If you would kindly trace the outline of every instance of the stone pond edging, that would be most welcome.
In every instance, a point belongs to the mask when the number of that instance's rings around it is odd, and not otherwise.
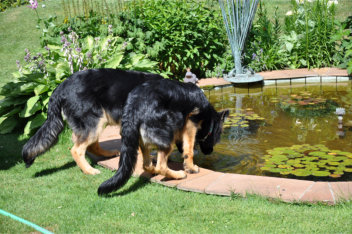
[[[133,175],[145,177],[156,183],[182,190],[216,195],[229,196],[233,194],[238,194],[244,196],[247,194],[255,194],[288,202],[322,202],[330,204],[335,204],[340,201],[352,200],[352,182],[319,182],[303,180],[281,178],[262,176],[227,173],[218,172],[200,168],[200,172],[196,174],[187,174],[187,178],[182,180],[166,180],[162,175],[154,175],[144,172],[142,165],[142,156],[138,155],[137,164]],[[264,77],[264,82],[282,79],[288,80],[292,79],[321,78],[335,79],[348,78],[347,71],[335,68],[309,69],[285,70],[259,73]],[[113,126],[107,126],[99,140],[102,147],[111,150],[120,148],[120,140],[119,127]],[[212,78],[208,79],[201,79],[198,84],[200,86],[219,86],[230,85],[230,83],[221,78]],[[117,170],[118,166],[119,156],[105,160],[99,160],[98,164],[111,170]],[[176,170],[182,170],[182,163],[169,162],[169,167]]]

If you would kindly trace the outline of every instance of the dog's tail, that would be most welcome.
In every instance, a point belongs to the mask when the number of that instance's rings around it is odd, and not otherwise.
[[[101,195],[109,193],[117,190],[127,183],[133,172],[137,159],[139,143],[139,129],[138,125],[134,119],[132,115],[133,111],[123,111],[125,112],[121,126],[122,130],[121,134],[122,138],[121,143],[121,149],[119,163],[119,167],[115,175],[101,184],[98,189],[98,194]]]
[[[53,145],[57,142],[58,136],[64,128],[64,124],[61,112],[61,98],[56,89],[56,93],[55,90],[50,98],[48,107],[47,118],[43,125],[40,128],[28,141],[23,147],[22,152],[22,156],[27,168],[32,165],[36,157],[45,152]]]

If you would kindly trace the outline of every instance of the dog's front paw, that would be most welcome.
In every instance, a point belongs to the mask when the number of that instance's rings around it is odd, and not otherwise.
[[[183,179],[187,178],[187,175],[184,171],[180,170],[181,171],[177,171],[176,174],[175,179]]]
[[[199,173],[199,167],[196,165],[189,166],[185,165],[184,164],[184,169],[186,173],[191,174]]]

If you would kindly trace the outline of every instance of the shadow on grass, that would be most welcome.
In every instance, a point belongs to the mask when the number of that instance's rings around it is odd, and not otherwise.
[[[18,140],[18,138],[19,134],[13,133],[15,134],[10,134],[0,135],[0,162],[1,160],[0,166],[0,170],[7,170],[18,164],[19,162],[23,162],[21,155],[22,146],[24,145],[25,141],[22,141]]]
[[[140,189],[149,184],[150,184],[150,180],[146,178],[141,176],[142,177],[138,177],[136,182],[127,188],[120,192],[115,193],[106,195],[103,195],[103,197],[110,198],[118,196],[123,196],[134,192]]]
[[[34,176],[32,177],[40,177],[50,175],[59,171],[60,171],[64,170],[69,169],[76,166],[76,164],[73,160],[72,162],[69,162],[59,167],[47,169],[43,170],[39,172],[36,172]]]

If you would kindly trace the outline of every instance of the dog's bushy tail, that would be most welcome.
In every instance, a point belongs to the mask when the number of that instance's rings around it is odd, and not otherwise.
[[[45,152],[53,145],[57,142],[58,136],[62,131],[64,127],[64,124],[61,112],[61,97],[55,90],[50,99],[48,108],[47,119],[37,132],[33,135],[23,147],[22,152],[22,156],[27,168],[32,165],[36,157]]]
[[[118,169],[114,176],[104,182],[99,186],[98,190],[98,194],[101,195],[109,193],[117,190],[127,183],[133,172],[137,159],[139,143],[139,128],[137,123],[133,119],[133,111],[126,111],[125,109],[121,126],[122,128],[121,137],[122,135],[120,156]]]

